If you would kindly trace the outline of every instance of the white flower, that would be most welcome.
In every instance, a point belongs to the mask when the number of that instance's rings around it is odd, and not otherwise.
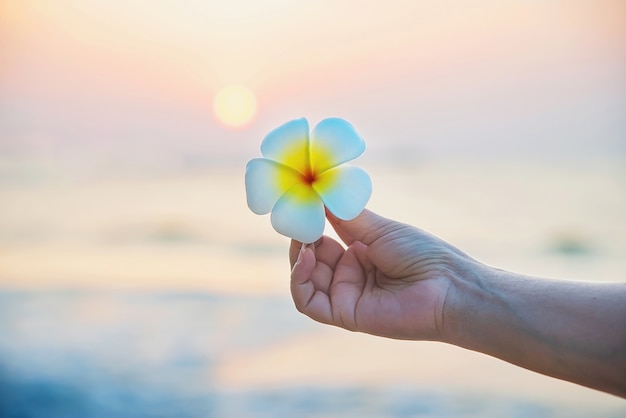
[[[305,117],[288,122],[269,133],[261,142],[261,152],[264,158],[252,159],[246,166],[245,183],[248,207],[256,214],[266,214],[271,212],[271,222],[276,232],[305,243],[314,242],[322,236],[325,224],[325,208],[340,220],[351,220],[361,213],[371,195],[372,185],[368,174],[360,168],[342,165],[362,154],[366,144],[350,123],[340,118],[327,118],[318,123],[309,135],[309,126]]]

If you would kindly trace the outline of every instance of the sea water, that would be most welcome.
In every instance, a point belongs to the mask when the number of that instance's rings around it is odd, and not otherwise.
[[[287,240],[272,231],[268,217],[254,215],[246,209],[242,170],[218,168],[170,173],[92,174],[86,177],[3,167],[0,186],[0,417],[282,417],[547,416],[624,416],[626,404],[614,397],[525,371],[489,357],[437,343],[394,341],[348,332],[317,324],[295,311],[288,292]],[[416,164],[373,164],[366,167],[375,183],[370,209],[433,232],[483,262],[503,268],[540,276],[578,280],[625,281],[626,264],[626,180],[624,166],[619,161],[551,162],[504,162],[448,161]]]

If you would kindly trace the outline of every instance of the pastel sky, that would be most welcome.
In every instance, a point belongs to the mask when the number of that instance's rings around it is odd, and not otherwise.
[[[27,156],[130,161],[170,158],[204,161],[235,155],[256,156],[261,138],[269,130],[290,119],[305,116],[313,123],[326,116],[342,116],[357,125],[374,153],[394,155],[445,156],[546,156],[625,155],[626,143],[626,3],[622,0],[558,0],[535,2],[512,0],[465,2],[386,1],[204,0],[0,0],[0,154],[12,159]],[[227,128],[213,117],[212,102],[215,92],[228,83],[246,84],[258,97],[258,115],[249,125],[238,129]]]

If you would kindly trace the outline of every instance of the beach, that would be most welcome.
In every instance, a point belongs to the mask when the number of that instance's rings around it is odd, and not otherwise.
[[[0,416],[98,417],[103,416],[252,417],[363,417],[464,416],[617,417],[626,414],[626,403],[618,398],[530,372],[480,354],[439,343],[397,341],[357,334],[317,324],[297,312],[289,296],[288,240],[272,231],[268,217],[253,215],[246,207],[242,171],[228,166],[137,175],[127,172],[93,172],[78,177],[62,170],[39,172],[31,168],[3,166],[0,179],[0,329]],[[420,227],[451,242],[479,260],[501,268],[550,278],[601,281],[624,281],[626,269],[626,175],[621,161],[544,162],[453,160],[409,164],[365,159],[360,165],[366,167],[375,185],[369,208],[385,215]]]
[[[322,325],[297,312],[290,294],[289,239],[273,231],[269,216],[256,216],[247,206],[244,175],[248,161],[261,157],[289,161],[308,131],[310,155],[361,167],[370,175],[374,189],[367,209],[435,234],[486,265],[546,279],[626,283],[626,46],[626,2],[618,0],[434,2],[276,1],[0,0],[0,418],[166,418],[575,417],[626,417],[626,400],[525,370],[497,359],[442,343],[390,340]],[[329,117],[347,120],[366,144],[364,153],[350,128],[327,131],[318,124]],[[283,126],[301,117],[298,131]]]

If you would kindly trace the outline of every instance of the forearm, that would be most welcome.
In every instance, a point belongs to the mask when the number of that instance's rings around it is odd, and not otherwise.
[[[456,345],[491,355],[534,371],[618,395],[626,398],[626,283],[587,283],[531,278],[479,265],[468,269],[468,273],[453,280],[444,309],[444,340]]]

